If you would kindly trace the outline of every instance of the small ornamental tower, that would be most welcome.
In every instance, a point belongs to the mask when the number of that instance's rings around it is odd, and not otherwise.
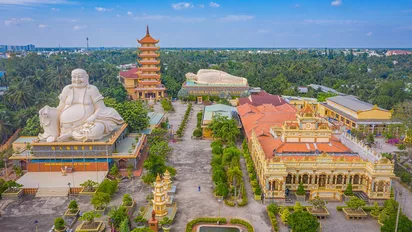
[[[153,206],[153,210],[154,210],[157,217],[161,217],[166,216],[168,212],[166,206],[168,200],[167,191],[161,178],[159,174],[158,173],[156,180],[154,184],[154,192],[153,190],[154,199],[152,200]]]
[[[166,190],[166,191],[171,190],[171,185],[172,183],[170,174],[168,170],[167,169],[165,173],[164,174],[164,178],[163,176],[164,182],[164,186]]]

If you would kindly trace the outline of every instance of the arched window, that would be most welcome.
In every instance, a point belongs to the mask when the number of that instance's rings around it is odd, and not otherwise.
[[[291,184],[292,180],[292,175],[290,174],[288,174],[286,178],[286,184]]]
[[[303,175],[303,181],[302,179],[303,184],[308,184],[308,175],[306,174]]]
[[[384,190],[384,181],[380,181],[378,184],[378,187],[377,192],[383,192]]]
[[[353,178],[353,184],[359,184],[359,175],[355,175]]]
[[[337,181],[336,184],[342,184],[343,182],[343,176],[342,175],[338,175],[337,177]]]

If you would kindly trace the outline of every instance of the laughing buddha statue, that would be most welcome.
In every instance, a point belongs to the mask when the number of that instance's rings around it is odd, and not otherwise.
[[[111,132],[119,125],[125,123],[117,111],[110,107],[106,107],[103,101],[103,97],[95,86],[89,84],[89,77],[86,71],[82,69],[76,69],[71,72],[72,84],[64,87],[59,97],[59,104],[56,108],[52,107],[46,106],[39,111],[40,123],[44,130],[44,134],[39,134],[39,139],[49,142],[76,140],[81,141],[98,140]]]

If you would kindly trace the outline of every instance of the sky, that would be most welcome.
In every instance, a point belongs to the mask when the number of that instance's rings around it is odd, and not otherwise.
[[[353,48],[361,47],[378,48],[412,48],[412,0],[406,0],[215,0],[211,1],[161,0],[118,0],[114,1],[104,0],[0,0],[0,44],[11,45],[20,45],[33,44],[37,47],[86,47],[86,37],[88,37],[90,47],[134,47],[138,45],[136,39],[144,37],[147,24],[153,37],[160,40],[159,46],[164,47],[286,47]]]

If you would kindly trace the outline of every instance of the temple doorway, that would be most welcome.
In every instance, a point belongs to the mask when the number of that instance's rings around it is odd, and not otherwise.
[[[321,187],[323,187],[324,188],[326,184],[326,175],[323,174],[319,176],[318,186]]]
[[[20,166],[22,170],[27,170],[27,162],[23,160],[20,161]]]
[[[156,97],[156,93],[146,93],[145,96],[146,99],[151,99],[149,98],[155,99]]]
[[[127,167],[127,162],[125,160],[121,159],[120,161],[119,159],[119,169],[126,169]]]

